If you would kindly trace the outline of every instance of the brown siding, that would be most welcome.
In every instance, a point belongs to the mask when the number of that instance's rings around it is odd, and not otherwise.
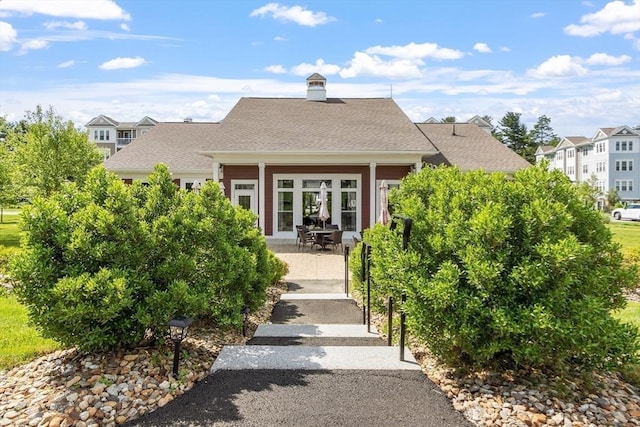
[[[133,183],[133,179],[126,178],[124,179],[121,180],[126,184],[130,184],[129,185]]]
[[[376,172],[376,178],[380,180],[398,180],[403,178],[410,173],[412,167],[404,165],[406,166],[381,166],[377,167]]]
[[[259,170],[257,165],[224,165],[223,176],[222,182],[223,182],[225,188],[224,192],[227,197],[230,197],[231,193],[231,179],[253,179],[257,180],[259,177]]]

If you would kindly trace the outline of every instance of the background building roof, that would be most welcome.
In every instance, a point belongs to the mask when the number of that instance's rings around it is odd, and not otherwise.
[[[507,172],[513,172],[531,166],[527,161],[493,137],[474,124],[468,123],[420,123],[416,125],[433,144],[441,154],[425,160],[428,163],[454,165],[464,170],[482,169],[488,172],[500,171]]]

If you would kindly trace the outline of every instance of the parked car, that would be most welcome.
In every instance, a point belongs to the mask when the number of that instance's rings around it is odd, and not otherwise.
[[[612,216],[617,220],[625,219],[636,220],[640,220],[640,204],[630,204],[623,208],[617,208],[612,211]]]

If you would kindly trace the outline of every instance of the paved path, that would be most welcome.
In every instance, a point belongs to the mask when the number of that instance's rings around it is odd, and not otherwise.
[[[129,424],[143,426],[350,426],[420,426],[457,427],[470,425],[436,386],[422,372],[409,351],[405,350],[405,361],[399,361],[399,347],[390,347],[375,333],[362,324],[362,313],[354,301],[344,295],[344,265],[342,255],[288,252],[278,251],[279,256],[289,262],[288,291],[274,309],[270,324],[260,325],[253,337],[245,346],[225,346],[211,368],[211,375],[182,396],[154,412]],[[307,269],[294,263],[306,264]]]

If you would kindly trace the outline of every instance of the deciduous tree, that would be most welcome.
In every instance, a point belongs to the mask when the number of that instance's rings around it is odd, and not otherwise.
[[[76,129],[71,121],[64,122],[60,116],[56,115],[52,107],[45,111],[39,105],[35,111],[27,111],[26,116],[27,127],[23,142],[16,136],[16,142],[12,145],[15,152],[15,163],[19,178],[18,186],[29,188],[32,194],[48,196],[60,189],[61,185],[67,181],[82,183],[85,179],[90,169],[100,163],[101,156],[94,144],[90,143],[86,134]]]

